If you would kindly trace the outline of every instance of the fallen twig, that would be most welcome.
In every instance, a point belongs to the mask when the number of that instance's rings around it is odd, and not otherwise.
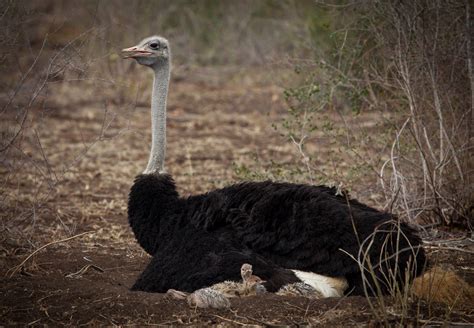
[[[253,321],[257,322],[261,324],[265,327],[276,327],[281,326],[281,325],[269,323],[269,322],[264,321],[248,316],[244,317],[243,318],[249,319]],[[241,315],[240,317],[242,317]]]
[[[428,241],[430,240],[423,240],[424,245],[425,244],[432,245],[451,244],[461,243],[466,241],[471,242],[472,242],[471,239],[465,236],[466,237],[452,239],[442,240]]]
[[[214,314],[210,314],[210,315],[225,321],[230,322],[234,324],[235,324],[239,325],[244,326],[248,324],[237,321],[227,318]]]
[[[461,322],[443,321],[439,321],[427,319],[428,320],[422,319],[417,319],[417,321],[421,323],[432,324],[441,325],[458,326],[462,326],[466,327],[471,325],[473,323],[471,322]]]
[[[92,264],[88,264],[81,268],[79,271],[72,273],[66,275],[67,278],[79,278],[91,268],[92,268],[102,273],[104,272],[104,269]]]
[[[180,320],[175,319],[177,320],[172,320],[166,321],[159,323],[155,324],[158,326],[169,326],[175,323],[182,324],[182,322],[180,322]]]
[[[450,247],[436,246],[432,246],[426,245],[422,247],[428,249],[446,250],[455,251],[457,251],[466,253],[470,254],[474,254],[474,251],[472,251],[456,247]]]
[[[95,231],[87,231],[89,232],[84,232],[67,238],[51,242],[42,246],[37,249],[27,257],[18,265],[8,270],[7,275],[9,271],[10,272],[9,276],[10,278],[20,270],[29,259],[30,259],[36,254],[43,249],[51,245],[68,241],[85,235],[93,232]]]

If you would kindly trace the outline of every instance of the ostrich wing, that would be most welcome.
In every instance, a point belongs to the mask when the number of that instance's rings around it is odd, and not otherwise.
[[[255,253],[248,250],[238,250],[232,246],[232,242],[227,239],[219,238],[215,235],[199,229],[194,229],[189,226],[186,230],[181,230],[182,238],[171,239],[169,243],[159,248],[146,268],[131,289],[152,292],[165,292],[169,289],[191,292],[201,288],[210,286],[216,283],[226,281],[241,281],[240,270],[243,263],[252,263],[254,273],[266,281],[265,285],[268,291],[276,291],[283,285],[299,281],[293,272],[279,267]]]
[[[415,254],[409,250],[392,257],[399,250],[420,245],[420,240],[411,228],[404,224],[400,224],[400,230],[390,223],[394,219],[392,215],[377,210],[345,197],[335,195],[335,190],[324,186],[313,186],[266,182],[240,184],[214,191],[188,200],[188,215],[194,225],[217,235],[231,235],[241,249],[248,249],[281,267],[313,272],[329,276],[347,276],[351,285],[360,285],[360,267],[348,253],[354,257],[358,257],[360,246],[367,238],[371,238],[370,260],[373,265],[379,263],[381,258],[391,258],[376,272],[379,278],[389,275],[388,270],[404,271],[408,264],[410,257],[416,257],[419,273],[425,260],[422,249]]]
[[[359,229],[358,234],[363,237],[373,231],[376,224],[389,220],[391,216],[354,201],[347,200],[342,196],[336,196],[334,189],[326,187],[267,182],[256,182],[239,184],[217,190],[203,195],[191,197],[187,200],[187,215],[196,227],[220,234],[226,231],[243,247],[269,258],[277,264],[287,268],[312,271],[339,275],[358,270],[357,266],[349,257],[340,251],[341,248],[357,256],[358,240],[354,231],[354,226]]]

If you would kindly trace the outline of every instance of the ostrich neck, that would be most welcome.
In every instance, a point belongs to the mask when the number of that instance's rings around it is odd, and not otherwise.
[[[169,59],[154,68],[154,78],[151,105],[152,137],[152,143],[150,155],[147,167],[144,173],[147,174],[164,172],[164,165],[166,150],[166,105],[170,74],[170,68]]]

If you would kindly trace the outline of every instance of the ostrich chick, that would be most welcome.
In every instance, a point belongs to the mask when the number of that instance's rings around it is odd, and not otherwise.
[[[196,307],[203,308],[217,308],[215,309],[224,308],[230,308],[230,302],[226,296],[222,293],[220,291],[216,290],[211,287],[206,287],[208,288],[203,288],[196,291],[191,294],[187,297],[187,301],[190,306],[196,308]]]
[[[285,285],[280,288],[276,294],[284,296],[300,296],[312,299],[320,299],[330,297],[341,297],[344,295],[344,291],[349,287],[346,279],[342,277],[328,277],[313,273],[297,271],[300,277],[305,278],[302,282],[298,282]]]
[[[260,277],[253,275],[252,265],[244,263],[241,268],[241,272],[242,282],[226,281],[219,283],[215,284],[209,288],[219,292],[227,298],[251,296],[267,292],[266,291],[265,287],[262,285],[265,281],[260,278]]]
[[[230,303],[229,298],[251,296],[267,292],[265,288],[262,284],[264,281],[260,277],[253,275],[252,265],[246,263],[242,265],[241,270],[242,282],[226,281],[212,285],[212,286],[199,289],[190,294],[183,292],[171,289],[167,291],[167,294],[176,299],[186,299],[189,305],[193,307],[206,308],[226,308],[230,307]]]
[[[242,265],[241,269],[242,285],[243,285],[242,292],[244,293],[238,296],[249,296],[264,293],[267,291],[263,285],[264,281],[260,277],[253,275],[252,265],[246,263]]]

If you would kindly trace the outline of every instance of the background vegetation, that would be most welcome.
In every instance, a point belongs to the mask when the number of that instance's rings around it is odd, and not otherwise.
[[[361,195],[373,197],[378,204],[391,209],[410,221],[421,218],[432,223],[470,227],[472,218],[472,102],[471,24],[469,1],[431,1],[399,2],[359,1],[355,2],[273,1],[117,1],[106,2],[96,1],[44,1],[40,2],[2,1],[1,52],[3,114],[15,111],[16,126],[9,123],[2,139],[2,154],[6,155],[12,143],[22,134],[29,106],[46,101],[50,84],[85,80],[111,90],[103,101],[123,102],[138,92],[124,74],[132,65],[118,60],[117,50],[147,35],[160,33],[173,41],[174,64],[183,70],[190,66],[249,67],[271,63],[270,74],[277,74],[273,67],[286,67],[295,72],[279,76],[289,112],[281,121],[272,122],[275,127],[301,154],[301,163],[235,163],[236,173],[242,177],[269,178],[337,184],[361,194],[359,187],[367,181],[378,187]],[[318,154],[318,142],[331,142],[332,153]],[[356,116],[362,112],[373,112],[372,122],[358,122]],[[328,173],[323,163],[332,163],[333,171]],[[370,133],[375,126],[378,134]]]
[[[169,170],[175,176],[183,194],[196,193],[244,179],[268,179],[334,185],[366,203],[396,213],[401,219],[418,225],[426,238],[443,237],[446,230],[472,234],[474,210],[473,161],[474,81],[472,63],[473,16],[470,0],[369,1],[259,0],[224,1],[202,0],[69,1],[65,0],[22,1],[0,0],[0,212],[2,237],[2,262],[23,256],[52,240],[62,240],[90,230],[97,233],[85,245],[101,243],[115,249],[134,244],[126,225],[126,196],[130,183],[145,163],[146,151],[143,140],[148,140],[149,74],[131,61],[121,60],[119,51],[154,33],[167,37],[173,45],[173,78],[169,106]],[[138,254],[140,250],[127,247],[119,256]],[[27,269],[32,272],[40,271],[33,261]]]

